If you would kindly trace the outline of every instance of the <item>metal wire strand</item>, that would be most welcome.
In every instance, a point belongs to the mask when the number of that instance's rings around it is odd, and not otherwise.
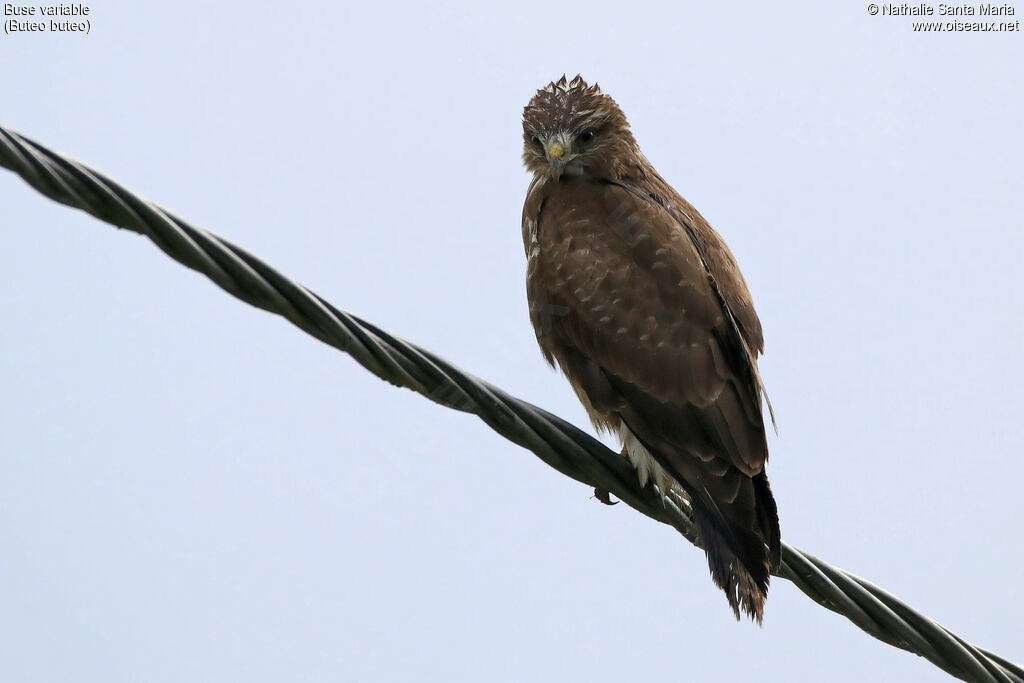
[[[665,503],[651,486],[641,488],[629,462],[569,423],[456,368],[437,355],[394,336],[334,306],[239,247],[135,195],[114,180],[14,132],[0,126],[0,162],[50,199],[85,211],[107,223],[145,235],[173,259],[205,275],[234,296],[250,304],[282,316],[321,341],[347,353],[370,372],[394,385],[409,388],[444,406],[476,415],[503,437],[527,449],[559,472],[586,485],[607,491],[646,516],[675,528],[692,543],[699,543],[685,503]],[[953,676],[971,682],[1024,683],[1024,667],[975,646],[873,584],[784,542],[779,577],[790,580],[815,602],[845,617],[870,635],[893,646],[920,655]]]

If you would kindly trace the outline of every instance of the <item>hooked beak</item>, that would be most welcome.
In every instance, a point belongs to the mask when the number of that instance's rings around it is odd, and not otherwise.
[[[558,137],[547,142],[545,146],[545,155],[548,162],[551,166],[557,169],[561,169],[567,164],[580,155],[571,153],[570,148],[570,142],[559,135]]]

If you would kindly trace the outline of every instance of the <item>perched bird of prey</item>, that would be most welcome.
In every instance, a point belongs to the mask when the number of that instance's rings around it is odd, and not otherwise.
[[[522,231],[528,261],[527,286],[531,320],[545,359],[565,373],[596,427],[617,434],[643,485],[655,485],[662,496],[685,500],[692,511],[714,582],[723,589],[738,620],[741,610],[761,624],[770,573],[779,563],[780,533],[776,506],[764,468],[768,456],[762,408],[763,387],[756,364],[763,347],[762,330],[745,281],[729,248],[704,218],[660,176],[640,150],[622,111],[611,97],[577,77],[568,82],[564,76],[539,90],[523,111],[524,163],[533,176],[524,205]]]

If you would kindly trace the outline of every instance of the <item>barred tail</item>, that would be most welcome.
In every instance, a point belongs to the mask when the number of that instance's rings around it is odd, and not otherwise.
[[[776,505],[767,478],[763,472],[749,479],[735,470],[734,476],[743,477],[739,490],[731,502],[723,502],[722,497],[716,502],[706,489],[699,495],[692,497],[694,516],[707,557],[712,579],[726,594],[729,603],[738,621],[742,612],[761,625],[771,571],[779,566],[780,558],[780,536]]]

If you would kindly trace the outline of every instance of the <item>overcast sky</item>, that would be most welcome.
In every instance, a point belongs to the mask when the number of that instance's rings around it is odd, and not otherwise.
[[[743,268],[765,329],[764,375],[780,422],[768,468],[786,540],[886,588],[971,641],[1018,661],[1024,658],[1021,502],[1022,333],[1024,37],[1019,33],[914,33],[910,17],[870,16],[865,2],[783,3],[516,3],[503,8],[445,3],[150,3],[101,1],[91,5],[89,35],[0,34],[0,123],[93,166],[183,217],[239,243],[335,303],[589,430],[570,386],[541,359],[527,315],[519,215],[529,178],[520,163],[522,106],[548,80],[580,72],[618,99],[650,161],[724,234]],[[749,681],[948,680],[927,661],[879,643],[782,580],[773,581],[763,628],[735,622],[698,549],[623,504],[612,508],[475,420],[388,385],[283,320],[243,304],[163,255],[149,241],[53,203],[5,171],[0,189],[0,681]]]

